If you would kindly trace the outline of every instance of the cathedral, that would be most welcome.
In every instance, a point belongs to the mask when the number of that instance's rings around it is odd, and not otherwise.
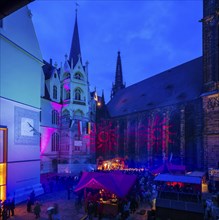
[[[170,69],[130,86],[126,87],[123,81],[121,54],[118,51],[115,80],[113,84],[111,95],[111,100],[106,105],[103,101],[101,106],[97,106],[96,143],[96,149],[97,158],[102,159],[109,159],[115,157],[121,157],[125,158],[128,165],[132,167],[140,166],[150,168],[156,167],[167,161],[176,164],[185,166],[186,171],[197,170],[203,170],[207,171],[210,168],[219,168],[219,67],[219,38],[218,34],[219,22],[219,5],[218,1],[211,1],[205,0],[203,3],[204,16],[201,21],[203,26],[203,56],[190,61]]]
[[[88,72],[88,62],[84,63],[81,51],[77,17],[76,13],[71,46],[69,53],[63,57],[63,63],[59,66],[51,60],[47,61],[43,60],[31,18],[31,11],[26,6],[0,20],[0,61],[1,65],[0,80],[0,199],[12,196],[16,198],[16,202],[24,201],[33,189],[37,195],[43,194],[43,190],[40,181],[40,175],[53,172],[63,173],[73,173],[93,167],[100,160],[122,157],[128,167],[143,167],[151,169],[157,167],[166,162],[185,167],[186,171],[198,170],[219,169],[219,30],[219,3],[215,0],[203,0],[203,19],[199,22],[203,27],[203,55],[173,68],[166,70],[140,82],[127,86],[123,81],[123,75],[122,66],[122,51],[117,53],[115,80],[112,86],[110,102],[105,103],[104,91],[101,96],[97,96],[96,91],[90,91]]]

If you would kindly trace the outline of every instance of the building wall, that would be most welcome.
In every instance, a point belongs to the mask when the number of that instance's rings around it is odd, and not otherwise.
[[[203,3],[204,7],[203,14],[203,56],[204,66],[203,70],[204,74],[202,99],[203,99],[204,125],[204,138],[205,168],[219,168],[219,115],[219,53],[219,16],[218,12],[219,6],[219,2],[217,1],[204,0]]]
[[[0,30],[0,60],[1,58],[0,73],[1,84],[0,91],[0,96],[6,98],[39,108],[40,108],[40,101],[41,83],[41,77],[40,75],[42,71],[41,67],[42,65],[42,57],[31,19],[31,18],[28,14],[28,10],[26,6],[7,17],[3,19],[3,26]]]
[[[178,104],[131,114],[117,118],[102,119],[97,125],[97,157],[101,156],[105,159],[116,157],[116,156],[128,158],[129,164],[131,166],[139,166],[152,167],[161,165],[166,160],[170,161],[176,164],[186,165],[187,170],[203,169],[203,143],[202,130],[203,124],[202,115],[201,98],[187,103]]]
[[[31,19],[30,12],[26,6],[3,19],[3,25],[0,29],[0,115],[0,126],[4,126],[8,129],[7,152],[7,197],[14,196],[16,203],[26,199],[30,192],[34,189],[36,194],[42,193],[42,189],[40,183],[40,101],[42,65],[42,58],[39,46]]]
[[[205,165],[206,169],[209,168],[219,168],[219,116],[218,118],[219,112],[219,93],[215,93],[217,94],[208,95],[203,97],[204,115],[204,124],[205,122],[204,131],[204,143],[205,161]]]

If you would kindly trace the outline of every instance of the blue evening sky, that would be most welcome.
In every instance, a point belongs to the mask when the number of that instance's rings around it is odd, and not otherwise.
[[[202,0],[119,0],[78,0],[78,25],[82,56],[83,62],[89,61],[89,77],[91,92],[96,85],[98,95],[101,95],[104,88],[105,100],[109,100],[112,83],[115,79],[116,62],[118,49],[121,53],[124,83],[128,86],[173,67],[198,57],[202,55],[202,23],[198,22],[203,17]],[[58,66],[64,62],[65,54],[69,54],[75,19],[75,10],[76,6],[75,1],[59,0],[36,0],[28,5],[33,15],[33,21],[43,57],[47,62],[51,58],[58,63]]]

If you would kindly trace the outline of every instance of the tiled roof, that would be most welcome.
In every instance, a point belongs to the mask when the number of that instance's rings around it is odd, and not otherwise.
[[[107,107],[111,117],[116,117],[133,113],[171,105],[196,99],[200,96],[202,89],[202,57],[200,57],[183,64],[168,70],[149,78],[139,82],[119,91],[109,102],[107,105]]]

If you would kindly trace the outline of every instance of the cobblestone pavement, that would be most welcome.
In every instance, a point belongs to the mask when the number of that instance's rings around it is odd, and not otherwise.
[[[42,204],[40,218],[37,219],[40,220],[48,220],[49,218],[47,213],[47,209],[52,206],[56,203],[58,204],[61,220],[80,220],[85,219],[86,214],[83,207],[81,209],[77,210],[75,209],[74,204],[74,197],[72,194],[70,199],[68,201],[67,194],[67,190],[63,190],[51,193],[47,193],[36,198],[36,200],[40,202]],[[22,202],[24,203],[17,204],[15,210],[15,216],[11,216],[10,219],[13,220],[32,220],[36,219],[34,213],[28,213],[26,210],[26,202]],[[135,214],[131,214],[129,219],[138,220],[145,220],[147,219],[147,215],[142,215],[138,214],[138,210],[137,210]],[[140,205],[142,206],[138,209],[149,209],[146,205]],[[97,220],[99,218],[93,218],[93,220]],[[108,218],[105,218],[101,220],[104,220]]]

